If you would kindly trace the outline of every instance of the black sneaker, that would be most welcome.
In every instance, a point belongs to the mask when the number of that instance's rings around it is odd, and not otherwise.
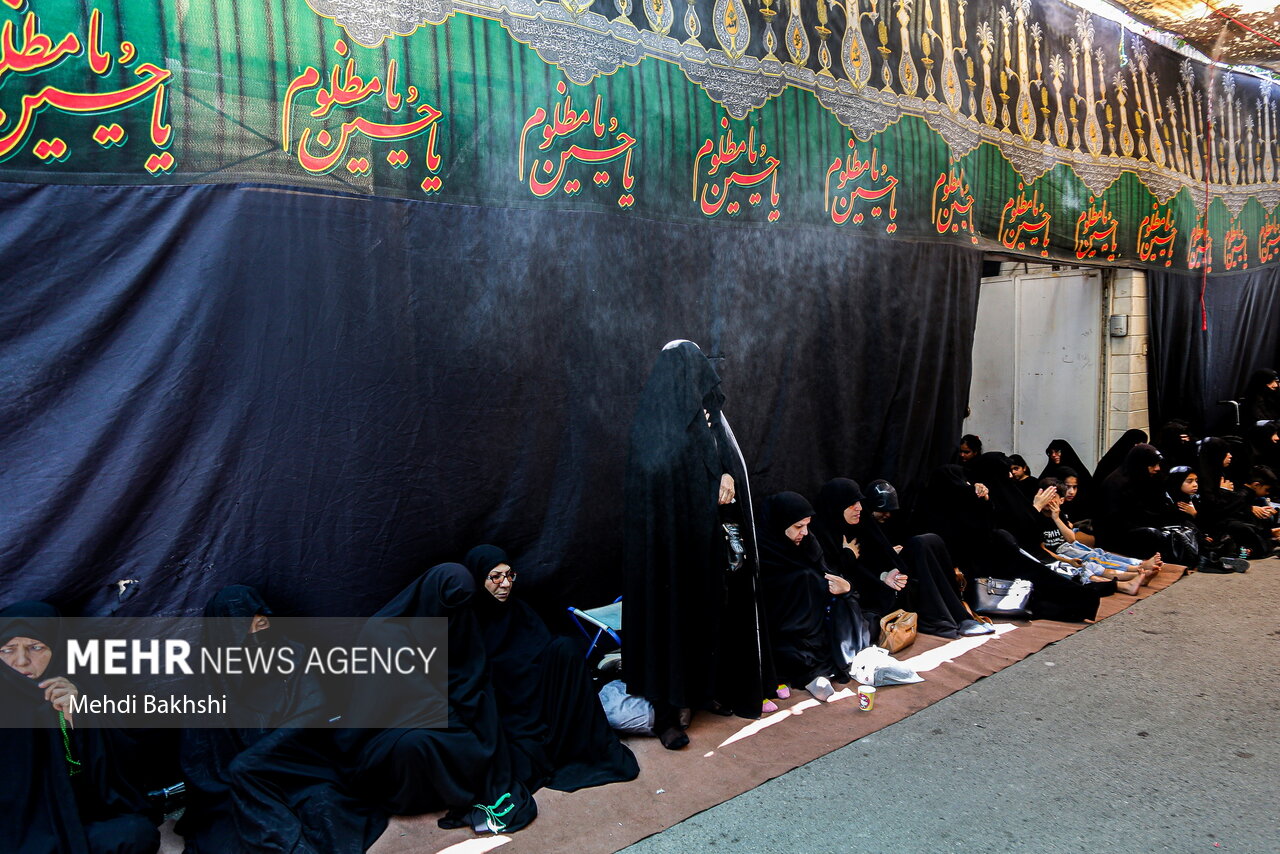
[[[1222,558],[1221,562],[1224,567],[1229,571],[1241,573],[1247,572],[1249,565],[1249,561],[1241,558]]]
[[[1206,558],[1201,561],[1196,571],[1207,574],[1234,574],[1235,570],[1224,565],[1228,559],[1212,559]]]

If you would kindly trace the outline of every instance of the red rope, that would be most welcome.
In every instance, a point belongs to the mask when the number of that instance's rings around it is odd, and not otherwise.
[[[1222,17],[1235,24],[1241,28],[1279,47],[1280,47],[1280,41],[1279,41],[1258,31],[1242,21],[1215,7],[1206,0],[1205,5],[1214,13]]]

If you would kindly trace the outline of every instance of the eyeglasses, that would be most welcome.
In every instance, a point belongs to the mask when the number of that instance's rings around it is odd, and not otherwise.
[[[514,582],[516,575],[516,571],[512,570],[507,572],[496,572],[489,574],[487,579],[489,583],[499,586],[505,582],[509,583]]]

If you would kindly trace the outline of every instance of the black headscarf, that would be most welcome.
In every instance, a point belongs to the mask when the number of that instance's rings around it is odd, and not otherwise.
[[[51,649],[51,661],[38,679],[29,679],[7,665],[0,665],[0,705],[7,725],[0,729],[0,756],[0,837],[8,850],[23,852],[58,852],[62,854],[91,854],[85,827],[94,826],[95,842],[121,846],[119,850],[155,850],[160,842],[155,822],[141,814],[146,807],[143,797],[122,775],[110,730],[61,730],[58,713],[45,698],[37,683],[64,674],[59,611],[48,603],[28,601],[13,604],[0,611],[0,645],[18,636],[44,642]]]
[[[1095,490],[1093,476],[1069,442],[1064,439],[1059,438],[1051,441],[1045,451],[1048,461],[1038,478],[1052,477],[1064,482],[1068,476],[1076,476],[1078,485],[1077,493],[1072,502],[1072,517],[1076,521],[1091,518],[1094,507],[1094,496]],[[1049,453],[1056,450],[1061,453],[1061,461],[1057,464],[1053,463]]]
[[[1146,443],[1148,438],[1146,433],[1139,429],[1128,429],[1101,458],[1093,473],[1093,481],[1098,484],[1103,483],[1109,475],[1121,467],[1131,449],[1137,444]]]
[[[628,637],[628,689],[664,708],[695,708],[720,703],[742,714],[758,715],[767,681],[762,663],[768,657],[756,600],[757,555],[746,466],[722,408],[724,400],[718,375],[700,349],[690,341],[669,343],[659,354],[644,389],[631,427],[624,485],[624,582],[623,615]],[[722,511],[740,523],[747,565],[727,578]],[[724,472],[735,481],[736,503],[727,509],[718,505],[719,485]]]
[[[1261,425],[1255,425],[1248,431],[1254,464],[1265,465],[1274,469],[1280,466],[1280,442],[1274,441],[1275,437],[1280,433],[1280,423],[1272,420]]]
[[[1121,466],[1107,477],[1102,486],[1102,511],[1095,519],[1095,530],[1099,538],[1099,545],[1124,552],[1133,531],[1145,528],[1158,528],[1167,520],[1169,502],[1164,490],[1164,481],[1160,473],[1151,474],[1149,468],[1162,460],[1159,450],[1148,443],[1137,443],[1130,448]]]
[[[1198,452],[1195,441],[1191,437],[1190,425],[1184,421],[1174,419],[1161,426],[1158,438],[1154,443],[1162,454],[1165,462],[1169,467],[1184,466],[1193,466],[1197,463]]]

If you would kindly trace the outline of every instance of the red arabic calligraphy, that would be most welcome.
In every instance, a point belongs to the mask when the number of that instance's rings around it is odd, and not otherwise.
[[[164,122],[165,84],[172,73],[151,63],[141,63],[133,72],[141,81],[117,90],[98,92],[76,92],[49,85],[21,97],[17,111],[0,109],[0,125],[9,123],[9,129],[0,136],[0,161],[19,151],[32,132],[39,115],[48,109],[71,113],[96,114],[122,109],[154,95],[150,127],[150,139],[157,147],[164,148],[170,140],[171,127]],[[9,20],[0,25],[0,82],[9,73],[30,74],[51,70],[71,56],[83,53],[90,70],[98,75],[105,75],[111,68],[112,56],[102,49],[102,13],[95,9],[90,12],[85,45],[75,33],[68,33],[56,41],[41,30],[39,20],[32,11],[23,16],[20,43],[15,21]],[[56,162],[66,157],[68,150],[65,141],[37,141],[36,157],[46,162]],[[137,52],[126,42],[121,42],[121,64],[130,65]],[[153,172],[171,169],[174,161],[171,154],[165,169],[148,169]],[[23,4],[5,0],[11,8],[18,9]],[[113,139],[123,145],[122,135]]]
[[[283,151],[291,150],[294,99],[299,95],[312,90],[315,107],[306,114],[314,120],[331,119],[335,109],[352,110],[381,92],[387,109],[393,112],[408,110],[411,117],[406,121],[384,122],[356,116],[343,121],[336,127],[304,127],[296,140],[296,155],[300,166],[314,174],[326,174],[343,162],[352,175],[366,175],[372,170],[373,160],[367,156],[347,156],[354,139],[361,138],[376,142],[396,142],[428,133],[425,160],[429,174],[421,185],[425,193],[438,192],[443,182],[435,173],[440,169],[441,159],[435,149],[438,125],[443,113],[431,104],[418,102],[419,90],[409,85],[406,96],[399,91],[397,60],[389,60],[385,74],[366,79],[357,72],[356,60],[346,42],[339,38],[333,48],[341,59],[332,66],[326,79],[316,66],[307,66],[290,83],[285,92],[281,121],[281,136]],[[386,159],[395,168],[407,165],[407,152],[400,151]]]
[[[976,243],[977,239],[973,222],[974,200],[962,169],[956,170],[953,163],[953,168],[946,172],[940,174],[934,186],[931,199],[932,211],[931,220],[938,234],[956,234],[963,231],[970,235],[971,242]]]
[[[1223,238],[1223,246],[1224,266],[1227,270],[1242,269],[1248,269],[1247,236],[1238,219],[1233,220],[1229,228],[1225,232]]]
[[[1020,183],[1018,195],[1008,200],[1002,209],[997,235],[1004,247],[1024,250],[1029,246],[1040,247],[1040,255],[1045,258],[1048,254],[1049,228],[1052,218],[1045,206],[1038,201],[1038,190],[1034,191],[1030,199],[1026,198],[1024,185]]]
[[[546,198],[561,188],[567,195],[576,195],[583,187],[581,179],[566,179],[566,173],[571,162],[585,163],[595,170],[590,180],[597,186],[606,187],[612,182],[612,173],[603,166],[617,160],[622,159],[620,207],[631,207],[635,200],[631,192],[636,179],[631,171],[632,151],[637,139],[620,129],[616,115],[606,118],[602,106],[602,96],[596,95],[593,107],[579,111],[574,108],[565,82],[559,81],[556,88],[564,100],[553,105],[550,111],[541,106],[537,107],[523,125],[519,140],[519,179],[527,182],[530,190],[536,197]],[[536,142],[533,152],[528,151],[530,142]],[[548,152],[541,159],[538,152]]]
[[[1174,244],[1178,231],[1174,224],[1174,215],[1170,209],[1161,210],[1159,204],[1153,203],[1152,213],[1142,219],[1139,225],[1137,241],[1137,253],[1140,260],[1150,263],[1158,262],[1163,260],[1164,266],[1171,266],[1174,253]]]
[[[1260,228],[1258,242],[1258,255],[1260,263],[1267,263],[1276,258],[1280,253],[1280,225],[1269,215]]]
[[[1096,199],[1090,196],[1088,208],[1078,216],[1075,228],[1075,254],[1078,259],[1095,258],[1100,252],[1105,254],[1106,260],[1113,261],[1117,257],[1118,238],[1118,221],[1110,212],[1104,199],[1100,208],[1095,207]]]
[[[1191,230],[1187,258],[1188,269],[1198,269],[1207,265],[1209,270],[1211,270],[1213,240],[1207,228],[1201,227],[1196,227]]]
[[[824,206],[834,224],[843,225],[851,220],[855,224],[863,224],[867,207],[872,217],[878,219],[887,213],[885,228],[886,233],[896,233],[896,191],[899,180],[890,173],[887,164],[878,164],[878,149],[872,148],[869,160],[859,158],[855,140],[851,138],[848,142],[849,153],[843,158],[836,158],[826,170],[824,185]]]
[[[737,215],[742,209],[741,199],[729,200],[734,187],[748,189],[770,181],[769,203],[772,208],[767,218],[770,222],[777,222],[780,215],[777,207],[781,198],[777,188],[778,159],[767,154],[767,145],[755,145],[755,127],[749,128],[746,140],[734,142],[733,127],[727,117],[722,117],[720,123],[725,132],[717,139],[707,138],[695,154],[693,170],[693,196],[704,216],[713,217],[725,210],[731,216]],[[747,195],[747,205],[757,206],[764,200],[763,191]],[[704,157],[707,168],[703,171]]]

